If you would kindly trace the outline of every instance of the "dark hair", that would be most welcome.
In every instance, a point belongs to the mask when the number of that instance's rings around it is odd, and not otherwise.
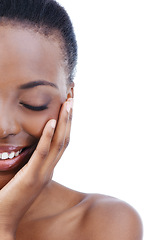
[[[64,52],[66,57],[65,62],[67,59],[67,65],[69,77],[69,81],[72,81],[74,77],[74,73],[77,62],[77,44],[76,39],[71,21],[67,13],[63,7],[59,5],[60,4],[53,0],[0,0],[0,24],[8,22],[12,24],[16,23],[20,24],[25,24],[26,29],[28,27],[36,30],[48,37],[54,35],[54,33],[58,32],[63,40]]]

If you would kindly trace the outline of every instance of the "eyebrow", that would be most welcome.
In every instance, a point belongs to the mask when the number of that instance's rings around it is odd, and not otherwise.
[[[24,84],[20,86],[19,85],[19,89],[28,89],[33,88],[39,86],[43,86],[41,85],[46,86],[50,86],[55,88],[58,89],[58,86],[55,84],[51,82],[44,80],[37,80],[35,81],[29,82]]]

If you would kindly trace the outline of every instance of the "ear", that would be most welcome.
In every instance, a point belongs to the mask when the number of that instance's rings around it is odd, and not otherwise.
[[[67,99],[70,98],[74,98],[74,86],[75,86],[74,82],[72,82],[68,84],[67,91]]]

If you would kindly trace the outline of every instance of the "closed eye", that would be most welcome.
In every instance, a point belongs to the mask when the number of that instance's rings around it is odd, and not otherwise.
[[[33,106],[20,102],[20,104],[24,106],[24,107],[29,109],[33,111],[42,111],[48,109],[48,106],[47,105],[39,106]]]

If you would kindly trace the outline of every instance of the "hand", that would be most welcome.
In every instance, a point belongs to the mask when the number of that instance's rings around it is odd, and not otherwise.
[[[0,237],[4,233],[8,233],[14,237],[16,233],[16,230],[20,221],[33,202],[48,183],[51,181],[53,173],[54,168],[61,157],[63,153],[69,142],[70,131],[71,125],[72,103],[73,105],[72,98],[63,104],[61,110],[57,126],[55,131],[55,124],[52,128],[51,123],[55,123],[55,119],[48,121],[44,129],[41,137],[37,146],[28,163],[13,177],[9,183],[4,186],[0,192]]]

